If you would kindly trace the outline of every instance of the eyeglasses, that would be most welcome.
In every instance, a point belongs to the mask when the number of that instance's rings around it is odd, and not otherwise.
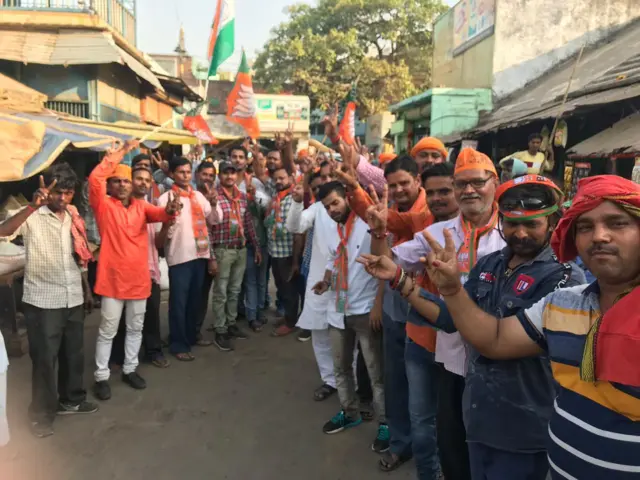
[[[470,185],[474,190],[478,190],[483,188],[487,183],[487,182],[493,178],[492,176],[485,179],[474,179],[469,181],[459,180],[454,180],[454,187],[458,190],[464,190]]]

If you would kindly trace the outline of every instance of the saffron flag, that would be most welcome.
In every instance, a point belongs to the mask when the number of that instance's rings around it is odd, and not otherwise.
[[[240,125],[243,126],[248,135],[253,139],[257,139],[260,135],[260,128],[256,113],[256,105],[250,72],[245,52],[243,50],[242,59],[236,78],[236,82],[234,87],[227,99],[227,119]]]
[[[214,145],[220,143],[213,135],[206,121],[199,113],[193,114],[190,112],[183,120],[183,127],[195,135],[202,143]]]
[[[357,107],[355,101],[355,86],[353,86],[346,100],[347,102],[345,109],[344,115],[339,127],[339,133],[341,138],[349,145],[354,145],[356,136],[355,129],[356,125],[356,109]]]
[[[208,52],[208,57],[210,64],[208,75],[210,77],[215,76],[220,65],[233,55],[235,44],[235,0],[216,0],[216,9],[209,41]]]

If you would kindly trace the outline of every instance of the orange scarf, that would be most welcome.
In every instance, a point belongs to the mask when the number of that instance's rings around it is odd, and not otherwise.
[[[492,215],[488,224],[480,228],[473,227],[468,221],[463,218],[461,220],[464,236],[464,241],[458,251],[458,263],[460,272],[468,274],[476,263],[477,259],[477,251],[480,237],[488,233],[495,228],[498,222],[498,210],[497,205],[494,205]]]
[[[245,238],[244,233],[241,209],[241,193],[237,186],[233,184],[232,195],[229,194],[226,188],[220,187],[224,196],[228,201],[230,205],[230,234],[232,238],[237,237],[243,239]]]
[[[348,250],[347,246],[357,215],[352,210],[344,226],[338,224],[337,228],[340,240],[337,250],[337,256],[334,265],[334,271],[333,288],[336,292],[336,311],[344,314],[348,306]]]
[[[245,171],[244,175],[245,189],[247,193],[247,200],[249,201],[253,201],[255,200],[254,195],[249,193],[250,190],[252,186],[252,175],[249,174]]]
[[[203,209],[198,201],[196,194],[193,188],[189,185],[186,190],[179,188],[175,183],[172,187],[172,191],[181,197],[189,198],[191,207],[192,225],[197,254],[200,258],[204,256],[209,252],[209,240],[206,220]]]
[[[85,223],[75,206],[71,205],[67,206],[67,211],[71,216],[71,233],[75,259],[79,266],[83,268],[87,268],[90,261],[93,261],[93,255],[89,249]]]
[[[277,236],[278,229],[283,230],[284,228],[284,221],[281,214],[281,203],[284,198],[292,192],[292,186],[283,191],[278,192],[272,206],[274,214],[274,227],[272,233],[274,240]]]

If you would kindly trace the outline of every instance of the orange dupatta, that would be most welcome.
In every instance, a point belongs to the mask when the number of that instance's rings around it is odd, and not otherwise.
[[[488,224],[480,228],[473,227],[468,221],[463,218],[461,220],[464,236],[464,241],[458,251],[458,263],[460,272],[468,274],[476,263],[477,259],[477,251],[480,237],[494,229],[498,222],[498,209],[496,204],[494,204],[491,218]]]
[[[201,206],[197,199],[194,189],[190,185],[185,189],[179,188],[175,183],[172,187],[172,191],[181,197],[189,198],[191,207],[192,225],[194,237],[196,245],[196,250],[199,257],[205,256],[209,251],[209,238],[205,215]]]
[[[334,265],[334,276],[333,287],[336,292],[336,310],[340,313],[345,313],[348,303],[347,299],[348,289],[348,251],[347,246],[357,215],[352,210],[344,226],[338,224],[337,228],[340,240],[337,250],[337,256]]]
[[[230,210],[231,217],[230,222],[230,231],[231,237],[237,237],[245,240],[244,232],[240,201],[241,197],[241,193],[237,186],[233,185],[232,193],[230,195],[226,188],[221,187],[223,194],[228,201],[231,207]],[[233,231],[233,222],[234,220],[237,226],[237,231]]]

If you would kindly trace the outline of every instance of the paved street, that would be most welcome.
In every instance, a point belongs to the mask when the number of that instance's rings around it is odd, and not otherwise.
[[[101,405],[100,412],[89,416],[58,418],[54,426],[55,436],[37,440],[28,432],[27,409],[30,398],[30,363],[28,356],[11,360],[8,405],[12,442],[0,452],[0,478],[10,480],[45,479],[49,480],[190,479],[268,480],[273,479],[335,480],[388,478],[388,474],[377,471],[377,456],[369,448],[375,433],[375,424],[366,424],[351,431],[333,436],[323,435],[320,427],[339,409],[336,397],[319,404],[312,400],[312,392],[319,382],[310,342],[302,344],[293,337],[284,339],[270,338],[268,330],[247,340],[237,342],[237,351],[225,355],[213,347],[196,349],[197,360],[189,365],[172,360],[170,369],[162,370],[143,364],[139,370],[149,384],[146,390],[138,393],[122,383],[119,377],[112,377],[113,399]],[[94,313],[88,320],[86,331],[86,384],[91,386],[98,315]],[[395,480],[413,479],[413,464],[392,475]]]

